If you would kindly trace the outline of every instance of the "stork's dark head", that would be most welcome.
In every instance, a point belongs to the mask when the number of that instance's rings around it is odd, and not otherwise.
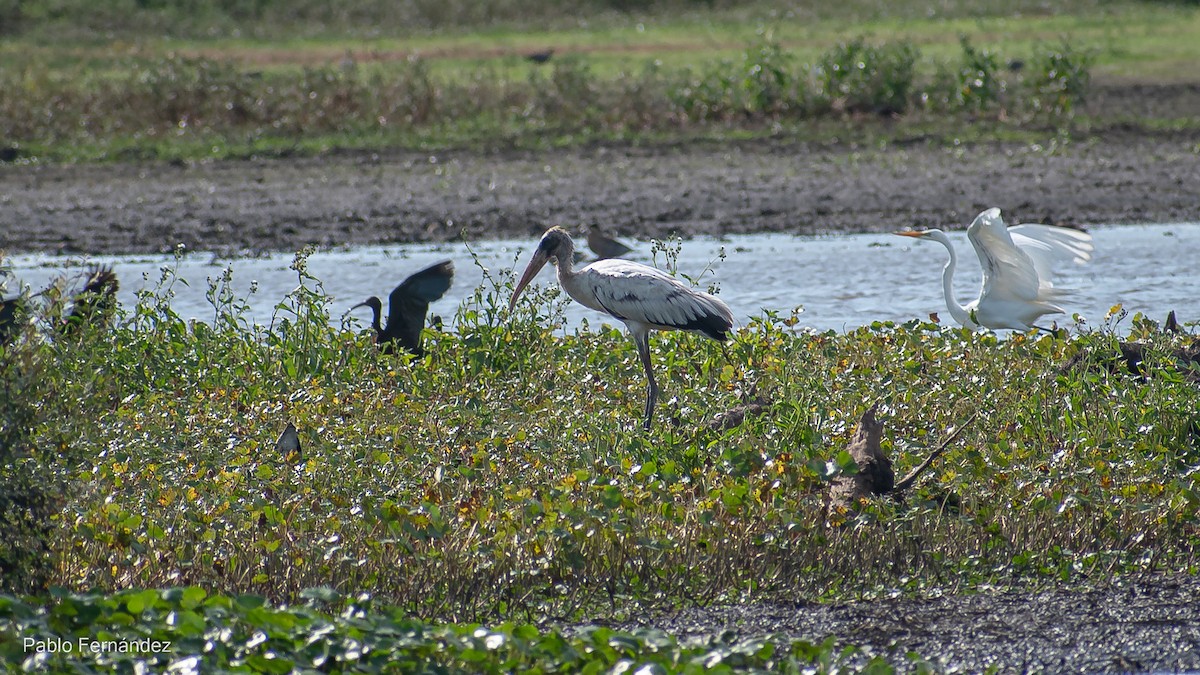
[[[574,247],[573,242],[568,233],[560,227],[555,226],[546,231],[540,240],[537,251],[558,264],[563,260],[569,259],[573,261]]]
[[[574,260],[574,245],[566,231],[559,227],[552,227],[544,233],[531,260],[517,284],[510,302],[510,310],[514,307],[520,294],[547,262],[553,260],[556,265],[567,265],[568,271]]]

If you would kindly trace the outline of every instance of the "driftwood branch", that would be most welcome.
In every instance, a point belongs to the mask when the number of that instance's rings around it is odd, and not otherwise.
[[[936,448],[932,451],[928,458],[915,468],[903,479],[895,485],[893,492],[899,492],[905,490],[912,486],[920,475],[931,466],[932,462],[945,451],[945,450],[978,415],[978,411],[973,413],[961,424]]]
[[[961,424],[918,466],[903,479],[896,484],[891,461],[881,449],[883,423],[876,419],[877,403],[863,413],[858,426],[846,449],[854,460],[859,470],[854,476],[838,476],[833,479],[830,488],[831,503],[846,508],[852,508],[854,503],[871,495],[897,494],[911,487],[916,481],[977,416],[978,412],[973,413]]]

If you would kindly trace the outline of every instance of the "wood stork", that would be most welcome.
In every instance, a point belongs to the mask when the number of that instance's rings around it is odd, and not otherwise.
[[[1055,264],[1069,261],[1081,264],[1090,259],[1093,248],[1091,235],[1074,229],[1035,224],[1006,227],[997,207],[980,212],[966,232],[984,268],[980,297],[964,306],[957,301],[953,289],[953,276],[957,263],[956,252],[949,238],[939,229],[899,232],[895,234],[939,242],[947,248],[950,257],[943,270],[943,290],[948,310],[956,321],[969,328],[1029,330],[1042,315],[1066,312],[1057,303],[1067,292],[1053,286],[1051,275]]]
[[[531,260],[516,286],[510,304],[511,312],[522,292],[549,260],[555,262],[559,284],[574,300],[587,307],[607,314],[625,323],[631,338],[637,347],[648,380],[644,427],[651,428],[654,408],[659,391],[653,374],[648,339],[651,330],[680,330],[696,332],[722,342],[728,339],[733,323],[731,309],[718,298],[691,288],[658,269],[630,261],[611,259],[597,261],[577,270],[573,269],[574,245],[569,235],[561,228],[553,227],[545,232]]]
[[[394,353],[394,343],[398,342],[403,348],[416,356],[424,355],[421,345],[421,332],[424,327],[429,304],[441,298],[452,284],[454,270],[453,261],[447,260],[428,267],[408,277],[392,291],[389,297],[389,312],[386,325],[381,327],[382,303],[378,297],[372,296],[365,301],[352,307],[351,311],[365,305],[373,310],[372,327],[376,333],[376,341],[385,353]]]

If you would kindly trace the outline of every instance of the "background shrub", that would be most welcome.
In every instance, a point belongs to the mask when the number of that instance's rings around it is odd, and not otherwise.
[[[1030,92],[1031,105],[1035,113],[1048,113],[1055,116],[1072,116],[1077,105],[1084,102],[1091,82],[1090,69],[1094,59],[1094,53],[1072,47],[1069,43],[1065,42],[1057,46],[1040,49],[1031,61],[1027,82]]]
[[[852,113],[899,114],[908,110],[915,83],[915,66],[920,51],[907,41],[876,46],[868,44],[861,37],[839,45],[819,58],[815,71],[820,89],[819,95],[830,109]]]

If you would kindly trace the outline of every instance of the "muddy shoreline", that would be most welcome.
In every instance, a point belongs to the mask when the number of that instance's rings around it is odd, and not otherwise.
[[[865,663],[870,657],[881,656],[903,673],[915,669],[909,651],[925,659],[939,671],[977,673],[993,668],[1000,673],[1200,673],[1200,576],[1162,574],[1125,576],[1110,583],[1040,590],[992,589],[966,595],[833,603],[755,604],[683,610],[619,628],[630,629],[651,625],[683,640],[712,638],[727,632],[737,641],[773,635],[819,643],[832,634],[840,646],[853,645],[864,651],[851,661]]]
[[[11,253],[36,252],[82,255],[160,253],[178,245],[229,255],[296,250],[309,243],[325,247],[535,236],[551,225],[599,225],[627,237],[693,236],[761,232],[812,234],[889,231],[916,226],[964,227],[979,210],[999,205],[1010,222],[1038,222],[1084,226],[1107,223],[1200,221],[1200,135],[1187,133],[1141,134],[1117,130],[1055,147],[1010,143],[959,145],[925,141],[868,148],[847,143],[803,144],[780,140],[638,146],[598,146],[550,151],[340,152],[318,157],[163,164],[0,166],[0,248]]]

